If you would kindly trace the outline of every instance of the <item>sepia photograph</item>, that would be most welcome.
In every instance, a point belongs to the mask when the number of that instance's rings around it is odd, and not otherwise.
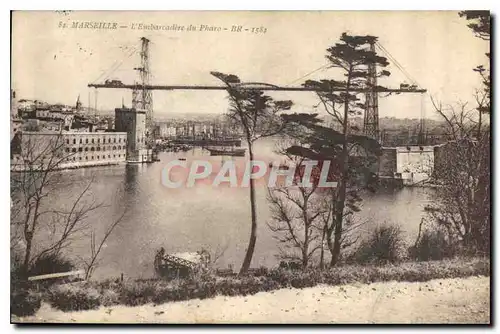
[[[491,324],[491,146],[490,11],[133,11],[13,10],[10,19],[10,324],[411,324]]]

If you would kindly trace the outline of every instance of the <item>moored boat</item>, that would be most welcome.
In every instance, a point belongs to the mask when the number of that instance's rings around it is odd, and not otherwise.
[[[213,148],[207,147],[206,149],[209,151],[211,156],[245,156],[246,149],[245,148],[231,149],[223,149]]]

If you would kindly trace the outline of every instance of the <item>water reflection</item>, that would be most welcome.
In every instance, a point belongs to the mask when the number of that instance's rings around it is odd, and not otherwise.
[[[139,169],[140,165],[136,164],[125,165],[125,192],[128,196],[132,196],[136,195],[137,187],[137,178],[139,171]]]

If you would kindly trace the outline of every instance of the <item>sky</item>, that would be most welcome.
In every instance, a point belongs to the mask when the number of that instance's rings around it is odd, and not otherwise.
[[[446,11],[386,12],[368,11],[256,12],[181,12],[120,12],[90,11],[63,13],[33,11],[29,12],[14,12],[12,26],[12,87],[20,98],[39,99],[54,103],[74,104],[79,94],[84,105],[96,103],[95,90],[87,87],[88,83],[101,82],[106,78],[132,83],[138,74],[132,68],[139,65],[139,52],[133,52],[140,44],[140,36],[151,39],[150,57],[153,84],[180,85],[218,85],[218,80],[210,75],[210,71],[237,74],[245,82],[263,82],[283,86],[298,86],[308,79],[340,79],[337,72],[323,69],[303,77],[326,64],[326,49],[336,43],[343,32],[359,35],[371,34],[378,37],[380,42],[428,94],[403,94],[379,98],[379,117],[418,118],[422,115],[431,118],[437,118],[429,97],[449,105],[460,100],[473,102],[473,92],[481,84],[478,75],[471,70],[477,65],[485,63],[489,44],[473,35],[466,22],[457,12]],[[222,91],[154,91],[154,113],[166,118],[171,113],[223,113],[228,109],[226,93]],[[278,99],[291,99],[294,103],[293,112],[322,111],[313,107],[319,102],[313,92],[274,92],[269,94]],[[131,102],[131,90],[101,89],[96,96],[98,109],[111,109]],[[109,22],[128,27],[115,29],[70,29],[73,21]],[[197,31],[156,31],[131,29],[141,23],[169,26],[195,26]],[[393,74],[379,84],[397,88],[401,82],[410,82],[400,70],[391,64],[387,69]],[[227,31],[198,31],[201,25],[212,27],[227,27]],[[249,31],[231,32],[232,25],[241,26]],[[251,33],[252,28],[265,28],[265,33]],[[121,64],[115,72],[109,73],[115,64]]]

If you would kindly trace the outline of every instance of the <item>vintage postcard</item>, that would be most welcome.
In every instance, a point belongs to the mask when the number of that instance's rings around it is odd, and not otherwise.
[[[68,11],[12,11],[10,147],[11,185],[10,241],[11,323],[312,324],[490,324],[491,171],[490,128],[490,11]]]

